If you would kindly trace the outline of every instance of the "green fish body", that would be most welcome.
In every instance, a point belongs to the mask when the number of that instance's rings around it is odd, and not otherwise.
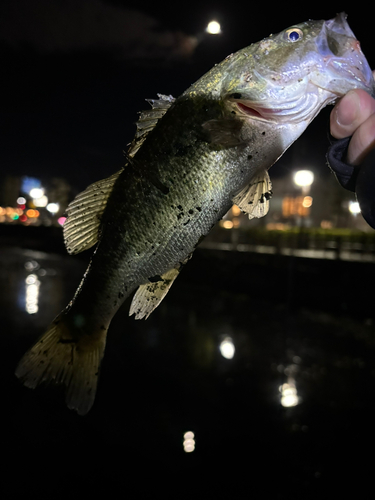
[[[47,331],[24,356],[17,367],[16,375],[29,387],[33,388],[43,382],[53,382],[66,385],[66,404],[80,414],[86,414],[94,403],[100,363],[104,353],[107,332],[111,320],[125,299],[135,291],[130,310],[136,319],[147,318],[159,304],[200,241],[235,203],[252,218],[267,214],[271,190],[268,170],[305,129],[322,108],[354,88],[361,88],[373,93],[374,85],[371,71],[344,16],[340,15],[329,21],[311,21],[294,26],[237,52],[217,65],[176,99],[159,94],[159,99],[149,101],[152,109],[141,113],[135,139],[129,148],[125,167],[110,177],[91,185],[68,206],[64,234],[68,252],[74,254],[96,245],[89,267],[72,301],[53,322]]]

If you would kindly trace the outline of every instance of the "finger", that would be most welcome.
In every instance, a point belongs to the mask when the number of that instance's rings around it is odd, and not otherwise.
[[[356,130],[352,137],[350,141],[347,155],[347,159],[350,164],[355,165],[359,165],[370,151],[375,148],[375,112]]]
[[[365,90],[356,90],[348,92],[338,103],[332,111],[330,117],[330,126],[332,135],[337,138],[341,138],[351,136],[354,132],[371,114],[375,113],[375,101]]]

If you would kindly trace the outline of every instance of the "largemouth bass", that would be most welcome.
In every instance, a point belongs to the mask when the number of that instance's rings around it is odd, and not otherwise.
[[[135,291],[130,310],[136,319],[146,318],[160,303],[199,242],[235,203],[251,217],[261,217],[267,213],[271,187],[268,170],[292,143],[298,138],[321,109],[352,89],[361,88],[371,93],[375,90],[372,73],[344,14],[328,21],[310,21],[296,25],[232,54],[213,68],[176,99],[163,95],[150,101],[151,109],[140,114],[135,138],[128,150],[125,167],[110,177],[92,184],[68,206],[64,234],[68,253],[75,254],[96,245],[90,264],[73,299],[51,324],[47,331],[21,359],[15,374],[29,387],[34,388],[43,381],[65,385],[67,406],[82,415],[89,411],[94,402],[100,365],[104,353],[107,333],[111,320],[125,299]]]

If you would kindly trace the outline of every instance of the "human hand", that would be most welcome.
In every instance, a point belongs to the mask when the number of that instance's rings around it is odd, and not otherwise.
[[[331,113],[330,118],[330,125],[331,133],[336,139],[352,136],[349,145],[347,155],[347,162],[352,165],[359,165],[370,151],[375,148],[375,99],[363,90],[353,90],[347,94],[336,104]]]

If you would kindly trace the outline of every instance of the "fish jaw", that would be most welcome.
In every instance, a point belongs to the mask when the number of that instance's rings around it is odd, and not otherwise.
[[[309,21],[284,30],[240,51],[229,58],[227,76],[223,81],[221,92],[221,98],[244,119],[285,124],[305,122],[307,126],[324,106],[333,103],[352,89],[363,89],[374,96],[375,85],[371,69],[361,50],[360,45],[346,21],[346,15],[342,13],[328,21]],[[300,40],[293,42],[288,41],[287,34],[294,31],[301,33]]]
[[[349,91],[357,88],[365,90],[375,98],[375,84],[372,71],[361,49],[360,43],[356,38],[347,21],[345,13],[340,13],[334,18],[324,22],[321,32],[316,41],[316,45],[318,53],[323,59],[326,72],[331,75],[330,82],[322,81],[321,75],[317,73],[313,76],[312,80],[317,86],[331,91],[339,97],[341,97]]]

